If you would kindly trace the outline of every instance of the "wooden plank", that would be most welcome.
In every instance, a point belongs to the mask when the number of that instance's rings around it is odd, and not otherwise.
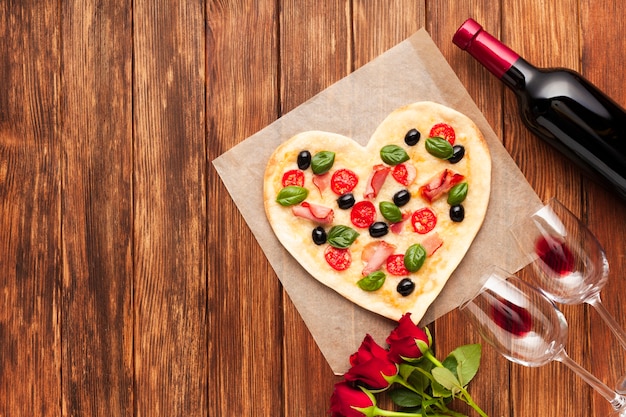
[[[383,0],[358,0],[353,3],[352,23],[354,34],[354,48],[353,69],[359,68],[402,41],[420,29],[425,26],[425,1],[399,1],[391,2]]]
[[[352,67],[352,51],[351,2],[346,0],[333,0],[324,2],[289,0],[283,0],[280,18],[281,96],[281,111],[286,113],[348,74]]]
[[[281,108],[283,112],[288,112],[348,74],[352,67],[351,1],[345,0],[333,0],[321,2],[313,0],[283,0],[280,18],[281,94]],[[284,389],[284,407],[286,416],[314,415],[325,415],[330,405],[330,398],[334,383],[340,380],[334,376],[290,299],[284,295],[284,342],[286,347],[284,353],[285,372]],[[308,366],[304,367],[291,365],[301,362],[303,357],[307,359]]]
[[[111,415],[128,416],[133,414],[132,289],[132,191],[131,187],[132,151],[131,44],[131,14],[124,2],[102,4],[91,1],[62,3],[62,95],[63,185],[61,215],[63,231],[63,280],[61,309],[63,366],[63,413],[70,415]]]
[[[204,6],[201,2],[162,1],[137,1],[133,3],[134,103],[134,183],[134,228],[133,232],[134,278],[134,297],[135,381],[136,391],[135,414],[139,416],[164,415],[206,416],[208,386],[207,373],[207,294],[206,175],[205,56]]]
[[[208,274],[208,364],[209,392],[208,416],[234,415],[280,415],[283,405],[282,389],[283,385],[283,328],[282,291],[279,281],[215,171],[211,170],[208,175],[208,211],[209,215],[208,238],[209,257]],[[279,115],[278,72],[278,10],[275,2],[257,0],[246,2],[209,1],[207,9],[207,92],[208,160],[210,161],[275,120]]]
[[[471,3],[442,1],[428,2],[427,16],[446,16],[446,19],[430,19],[427,27],[434,41],[438,46],[499,138],[503,135],[502,109],[503,101],[503,88],[500,82],[481,66],[476,60],[453,44],[452,39],[457,29],[467,18],[472,17],[495,36],[499,36],[501,17],[500,2],[491,2],[488,7],[478,7]],[[509,405],[510,391],[510,366],[507,360],[484,342],[475,330],[459,312],[455,310],[437,320],[434,325],[435,348],[437,355],[443,359],[449,352],[461,345],[472,343],[481,343],[483,347],[481,366],[478,374],[469,387],[470,394],[476,399],[490,399],[477,403],[488,415],[503,416],[512,415]],[[455,409],[472,414],[471,408],[457,400]]]
[[[561,66],[577,69],[580,58],[578,36],[571,36],[578,23],[578,1],[574,0],[546,3],[539,3],[504,0],[502,8],[508,12],[503,17],[502,37],[504,42],[536,66],[552,67]],[[520,121],[514,95],[507,91],[505,98],[504,140],[507,148],[541,198],[556,197],[576,213],[580,215],[582,197],[580,193],[582,181],[580,172],[564,157],[525,129]],[[512,368],[513,405],[516,416],[532,416],[550,414],[579,414],[581,410],[589,410],[591,391],[584,382],[561,364],[553,363],[540,368],[526,368],[516,365]],[[567,318],[570,329],[570,339],[580,342],[568,344],[567,351],[574,360],[587,367],[586,354],[586,310],[580,306],[564,306],[563,310]],[[533,16],[522,24],[518,16]]]
[[[61,226],[59,216],[60,206],[60,160],[61,150],[58,126],[59,108],[59,72],[60,62],[59,39],[60,16],[57,2],[0,2],[0,78],[2,82],[0,89],[0,416],[36,415],[49,417],[61,415],[61,354],[59,346],[61,332],[59,308],[61,267],[59,263]]]
[[[621,79],[620,71],[614,69],[622,67],[626,49],[623,36],[626,23],[621,5],[617,2],[581,1],[580,29],[582,45],[581,73],[620,104],[626,107],[626,88]],[[622,220],[626,205],[610,192],[597,186],[594,182],[587,180],[585,186],[587,197],[586,211],[584,217],[590,228],[606,251],[610,272],[609,280],[601,295],[604,304],[622,326],[626,328],[626,310],[623,303],[624,295],[623,277],[626,273],[626,224]],[[589,335],[587,347],[591,370],[611,387],[626,373],[626,364],[622,349],[595,311],[589,309],[588,331]],[[607,415],[611,408],[602,397],[593,396],[593,408],[598,416]],[[611,24],[606,24],[607,20],[611,20]]]

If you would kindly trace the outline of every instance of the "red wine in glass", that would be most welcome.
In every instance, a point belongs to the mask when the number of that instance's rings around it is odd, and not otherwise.
[[[527,334],[532,329],[532,319],[530,313],[525,309],[505,299],[499,299],[498,301],[493,303],[491,314],[494,322],[500,327],[515,336],[521,337]]]
[[[575,259],[573,254],[566,244],[566,243],[549,236],[540,236],[536,242],[535,247],[536,253],[546,266],[550,268],[559,277],[564,277],[574,271],[575,263]]]
[[[461,304],[460,310],[478,330],[482,337],[501,354],[513,362],[526,366],[541,366],[553,361],[559,361],[571,369],[608,401],[619,414],[611,414],[615,416],[626,417],[626,398],[610,388],[569,357],[565,349],[567,338],[567,322],[556,306],[543,292],[505,271],[493,267],[487,273],[487,279],[479,292]]]

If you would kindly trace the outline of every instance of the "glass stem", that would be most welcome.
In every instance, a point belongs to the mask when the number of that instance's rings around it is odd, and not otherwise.
[[[623,329],[620,325],[614,318],[606,309],[602,303],[600,298],[600,294],[598,293],[584,301],[595,309],[616,337],[623,348],[626,349],[626,334]]]
[[[568,356],[564,349],[554,359],[564,364],[579,376],[595,390],[605,398],[606,398],[615,410],[620,410],[626,407],[626,398],[618,394],[597,378],[588,371],[582,367]]]

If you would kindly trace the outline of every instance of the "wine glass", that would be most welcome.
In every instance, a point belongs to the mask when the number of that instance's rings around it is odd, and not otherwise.
[[[565,349],[568,327],[564,316],[552,301],[541,291],[516,276],[493,266],[487,274],[487,279],[477,294],[462,303],[459,309],[477,328],[482,337],[500,353],[510,361],[529,367],[538,367],[553,361],[561,362],[572,370],[600,394],[607,399],[617,413],[612,415],[626,417],[626,398],[614,391],[569,357]]]
[[[593,233],[571,212],[553,197],[545,206],[510,229],[521,250],[530,258],[535,284],[555,301],[564,304],[575,304],[586,303],[592,306],[606,323],[624,349],[626,349],[626,333],[616,320],[606,309],[599,295],[609,278],[609,265],[603,248]],[[626,375],[618,382],[618,391],[626,393]]]

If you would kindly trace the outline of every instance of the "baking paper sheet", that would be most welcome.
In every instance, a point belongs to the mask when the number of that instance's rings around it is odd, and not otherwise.
[[[215,159],[213,163],[233,199],[335,374],[343,374],[349,367],[348,357],[357,350],[366,333],[371,334],[378,343],[384,346],[386,338],[396,323],[351,303],[310,276],[278,242],[265,216],[262,193],[265,165],[277,146],[297,133],[309,130],[323,130],[348,136],[364,146],[380,122],[396,108],[418,101],[435,101],[460,111],[473,119],[485,136],[492,155],[492,190],[486,219],[470,250],[437,299],[430,307],[420,324],[425,325],[456,308],[467,294],[471,294],[480,289],[482,272],[493,263],[513,272],[528,262],[518,252],[508,232],[510,225],[521,216],[530,214],[541,206],[541,201],[527,182],[427,32],[422,29],[406,40],[338,82]]]

